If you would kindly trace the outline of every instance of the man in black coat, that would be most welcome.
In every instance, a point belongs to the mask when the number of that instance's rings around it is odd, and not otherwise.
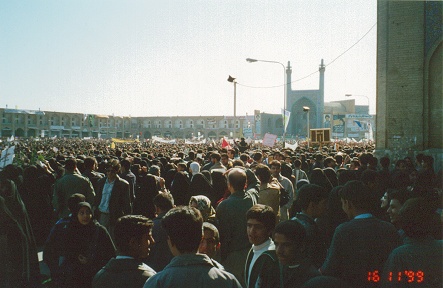
[[[106,171],[107,176],[98,181],[98,187],[95,204],[96,203],[98,218],[100,223],[107,228],[107,229],[113,239],[113,230],[118,218],[132,213],[130,198],[130,188],[128,182],[118,176],[121,167],[119,161],[114,159],[108,163]]]

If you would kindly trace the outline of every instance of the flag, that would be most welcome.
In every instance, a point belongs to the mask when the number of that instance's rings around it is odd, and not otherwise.
[[[0,170],[6,166],[13,163],[13,160],[15,156],[15,146],[11,146],[3,150],[1,154],[0,161]]]
[[[222,139],[222,148],[231,149],[231,147],[229,143],[228,143],[224,137]]]
[[[284,131],[286,132],[287,127],[289,122],[291,112],[287,110],[281,109],[282,117],[284,120]]]

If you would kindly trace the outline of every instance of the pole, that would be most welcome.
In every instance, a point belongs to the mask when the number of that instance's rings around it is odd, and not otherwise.
[[[233,140],[235,143],[236,133],[236,119],[237,121],[236,114],[236,86],[237,82],[234,80],[234,110],[234,117],[233,134]]]
[[[309,150],[310,139],[310,137],[309,133],[310,135],[309,115],[309,109],[307,112],[307,145]]]

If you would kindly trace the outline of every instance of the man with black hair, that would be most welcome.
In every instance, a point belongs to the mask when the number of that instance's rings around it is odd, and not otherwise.
[[[266,287],[273,288],[279,286],[279,266],[277,257],[275,251],[275,246],[271,236],[276,224],[276,216],[272,208],[269,206],[258,204],[251,207],[246,214],[247,222],[247,234],[252,247],[249,251],[245,266],[245,279],[246,287]]]
[[[173,256],[168,246],[167,241],[167,235],[161,224],[162,220],[168,211],[175,207],[173,198],[172,194],[168,193],[159,193],[153,198],[153,202],[155,209],[155,213],[157,217],[153,219],[153,226],[152,233],[155,243],[151,247],[151,251],[146,261],[147,264],[152,267],[155,271],[159,271],[163,270],[165,266],[169,263]]]
[[[289,200],[287,203],[280,207],[280,214],[281,220],[288,220],[289,216],[289,211],[292,206],[294,199],[294,188],[292,182],[286,177],[282,176],[281,172],[282,168],[281,169],[282,165],[281,162],[277,160],[273,160],[269,165],[271,170],[272,176],[276,178],[281,185],[282,185],[284,189],[289,195]]]
[[[113,239],[113,230],[118,218],[132,213],[132,210],[130,196],[130,189],[129,184],[125,179],[120,178],[119,173],[121,167],[120,163],[117,159],[113,159],[108,163],[106,168],[107,176],[99,180],[98,185],[99,188],[97,192],[96,205],[98,212],[98,219],[101,225],[105,226]]]
[[[437,240],[432,236],[433,232],[432,228],[436,214],[433,206],[428,199],[422,198],[411,198],[404,203],[399,214],[399,225],[404,231],[407,237],[403,245],[393,250],[385,264],[382,280],[383,282],[383,287],[442,287],[443,283],[443,240]],[[439,231],[441,236],[441,222],[438,220]]]
[[[279,287],[283,288],[296,287],[300,287],[308,280],[321,274],[319,272],[311,263],[311,260],[306,255],[306,233],[304,227],[297,221],[289,220],[278,223],[274,230],[274,240],[276,251],[280,266],[280,283]]]
[[[84,168],[85,168],[82,174],[84,176],[88,178],[91,182],[95,191],[97,191],[98,187],[97,186],[98,180],[106,176],[102,173],[96,171],[98,167],[98,165],[97,161],[95,157],[86,157],[84,160]]]
[[[162,221],[162,226],[166,230],[168,237],[168,245],[174,257],[168,265],[162,271],[151,277],[145,283],[144,288],[157,287],[155,288],[168,287],[179,287],[183,288],[192,287],[200,287],[204,288],[209,287],[242,287],[233,275],[219,268],[216,262],[211,260],[207,255],[197,253],[202,237],[202,226],[203,220],[201,214],[196,208],[185,206],[181,206],[172,209],[166,214]]]
[[[326,241],[324,238],[324,233],[321,232],[318,227],[315,220],[320,217],[324,216],[327,208],[329,194],[327,190],[320,186],[313,184],[306,184],[299,189],[297,202],[301,210],[292,220],[296,220],[303,225],[306,231],[307,243],[307,254],[311,259],[315,267],[318,268],[322,265],[325,259],[327,250]]]
[[[150,247],[154,242],[151,231],[153,226],[153,222],[144,216],[132,215],[127,215],[118,219],[115,228],[115,241],[118,251],[118,255],[110,260],[95,276],[91,287],[95,288],[108,287],[112,288],[125,287],[131,288],[142,287],[148,278],[152,277],[157,272],[141,261],[148,256]]]
[[[347,215],[350,221],[343,223],[336,228],[326,259],[320,270],[323,275],[332,276],[345,280],[355,287],[375,287],[377,283],[368,281],[368,272],[377,270],[382,271],[384,263],[393,249],[400,245],[400,238],[394,226],[390,223],[378,219],[372,216],[369,212],[373,206],[373,198],[372,191],[360,181],[354,180],[347,182],[339,193],[342,204],[342,208]]]
[[[131,171],[131,164],[129,160],[128,159],[124,159],[119,163],[121,164],[121,168],[119,176],[123,179],[127,181],[129,184],[130,189],[131,205],[133,204],[135,197],[136,182],[136,178],[135,174]]]

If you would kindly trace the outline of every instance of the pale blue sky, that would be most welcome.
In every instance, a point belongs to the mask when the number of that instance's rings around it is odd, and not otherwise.
[[[359,40],[376,22],[376,1],[360,0],[347,1],[329,0],[248,0],[225,1],[221,0],[189,1],[73,0],[69,1],[51,0],[1,0],[0,5],[0,107],[53,111],[141,116],[214,115],[233,115],[233,84],[226,81],[229,75],[235,76],[240,84],[265,87],[283,85],[283,71],[281,65],[266,63],[246,63],[245,58],[255,58],[286,63],[291,60],[293,81],[318,70],[322,57],[327,65]],[[349,93],[369,96],[371,113],[375,113],[376,73],[376,26],[354,47],[325,69],[325,101],[348,99],[343,95]],[[255,89],[237,85],[237,115],[252,114],[254,109],[278,114],[283,105],[283,87]],[[292,89],[318,89],[318,72],[306,79],[292,83]],[[363,97],[355,97],[357,104],[365,105],[368,101]]]

